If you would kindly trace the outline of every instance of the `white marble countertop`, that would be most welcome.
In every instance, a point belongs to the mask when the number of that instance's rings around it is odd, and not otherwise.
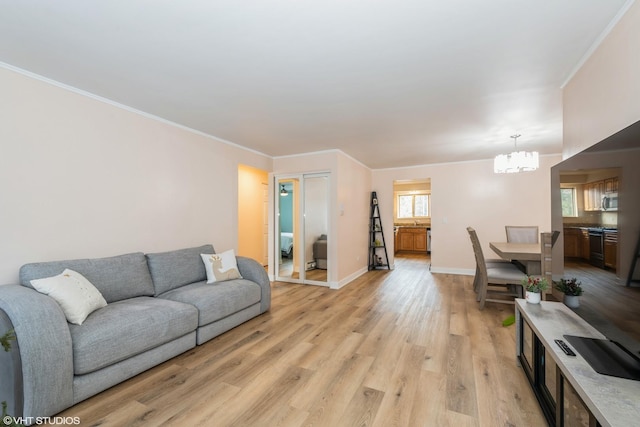
[[[528,304],[524,299],[517,299],[515,308],[520,312],[564,374],[567,379],[572,385],[590,411],[603,426],[628,426],[640,424],[640,381],[629,380],[600,374],[594,371],[585,359],[576,351],[577,355],[573,357],[567,355],[555,344],[554,339],[563,339],[564,334],[596,338],[604,338],[604,336],[562,303],[558,302],[543,301],[539,304]]]

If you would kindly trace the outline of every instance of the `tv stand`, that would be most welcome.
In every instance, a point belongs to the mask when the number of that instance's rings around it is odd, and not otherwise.
[[[540,304],[530,304],[522,299],[517,299],[515,308],[516,320],[516,358],[526,374],[549,425],[558,426],[572,425],[609,426],[621,426],[636,425],[640,417],[640,381],[620,378],[597,373],[564,335],[576,336],[599,339],[606,339],[603,335],[562,303],[543,300]],[[575,356],[566,355],[554,341],[556,339],[564,340],[575,352]]]

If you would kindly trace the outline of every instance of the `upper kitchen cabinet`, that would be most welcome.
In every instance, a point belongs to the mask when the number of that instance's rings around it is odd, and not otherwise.
[[[614,178],[609,178],[604,180],[604,192],[607,193],[617,193],[618,191],[618,185],[619,181],[617,177],[612,177]]]
[[[591,182],[584,185],[584,211],[595,211],[600,210],[600,202],[602,195],[604,192],[604,181],[599,181],[595,182]]]
[[[612,177],[586,183],[583,187],[584,201],[584,211],[597,211],[606,210],[603,206],[603,197],[609,194],[616,193],[618,190],[618,184],[619,182],[618,177]]]

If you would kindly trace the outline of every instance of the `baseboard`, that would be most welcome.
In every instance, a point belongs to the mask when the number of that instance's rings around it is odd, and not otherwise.
[[[330,288],[333,289],[339,289],[345,286],[349,283],[367,272],[369,270],[365,267],[363,267],[363,268],[357,271],[343,279],[338,282],[330,282]]]
[[[475,269],[468,269],[450,268],[446,268],[436,267],[432,265],[431,268],[431,273],[451,274],[462,275],[468,275],[472,276],[475,275]]]

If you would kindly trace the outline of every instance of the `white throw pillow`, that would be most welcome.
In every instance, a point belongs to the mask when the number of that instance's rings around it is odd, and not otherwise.
[[[31,285],[39,292],[47,295],[54,299],[60,306],[64,313],[69,323],[81,325],[88,316],[94,311],[107,305],[107,303],[98,289],[79,273],[69,269],[65,269],[62,273],[56,276],[40,279],[30,280]]]
[[[236,258],[233,248],[230,250],[216,254],[201,254],[202,259],[205,266],[207,277],[207,283],[213,283],[222,281],[242,278],[237,267]]]

